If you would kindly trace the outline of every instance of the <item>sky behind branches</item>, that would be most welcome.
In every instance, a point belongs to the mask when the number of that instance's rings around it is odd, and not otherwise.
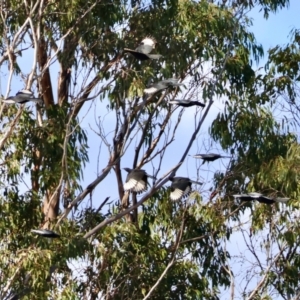
[[[269,48],[278,45],[282,45],[289,42],[289,34],[292,29],[296,28],[300,28],[300,20],[299,16],[300,8],[300,0],[291,0],[289,8],[282,9],[275,14],[271,13],[267,21],[263,16],[263,12],[259,12],[259,9],[255,9],[247,15],[253,19],[253,25],[251,29],[253,31],[258,43],[263,45],[265,55],[263,59],[259,62],[259,66],[253,65],[254,69],[263,66],[267,59],[267,52]],[[184,150],[181,146],[187,144],[183,142],[189,139],[194,129],[194,122],[190,119],[194,119],[196,107],[187,108],[183,116],[175,142],[171,146],[173,150],[172,154],[165,156],[164,161],[163,168],[159,174],[163,174],[168,171],[181,156]],[[202,127],[197,140],[193,146],[189,154],[193,154],[201,152],[221,152],[219,145],[213,145],[208,133],[209,126],[218,113],[222,111],[225,99],[216,99]],[[110,179],[107,179],[97,187],[94,196],[95,203],[110,195],[114,198],[112,194],[112,187],[117,185],[111,170]],[[227,158],[208,165],[206,164],[202,167],[199,174],[205,182],[211,180],[213,173],[217,170],[224,170],[229,162]],[[194,179],[197,179],[197,171],[201,163],[193,158],[188,157],[176,174],[180,176],[189,176]],[[98,163],[98,153],[93,153],[90,157],[90,163],[86,169],[83,187],[84,187],[94,180],[97,172],[95,167]],[[94,127],[93,123],[91,119],[85,118],[82,124],[90,133],[88,142],[92,142],[91,149],[97,149],[100,145],[100,138],[89,130],[90,126]],[[106,107],[107,103],[99,103],[99,100],[90,105],[103,117],[107,111]],[[107,160],[105,156],[107,152],[102,144],[101,158],[102,154],[105,159],[100,159],[99,164],[100,170],[105,167],[101,162],[105,164]],[[105,124],[111,123],[111,129],[114,129],[114,116],[108,113],[105,117]],[[122,165],[122,167],[132,167],[132,160],[128,154],[126,154],[127,159],[122,160],[123,164],[128,161],[127,165]],[[101,198],[96,199],[99,190],[101,190]],[[151,173],[153,166],[145,167]],[[125,179],[126,172],[123,172],[123,179]],[[87,111],[90,104],[86,104]],[[86,113],[81,113],[82,117]],[[118,196],[116,191],[116,197]]]
[[[268,55],[268,49],[277,45],[282,46],[290,42],[290,32],[294,29],[300,29],[300,20],[299,16],[300,8],[300,0],[291,0],[289,8],[283,9],[276,14],[271,14],[267,20],[263,18],[262,12],[259,12],[259,9],[255,9],[247,15],[253,19],[252,30],[254,33],[258,43],[261,43],[264,49],[264,58],[260,61],[259,66],[263,66],[267,59]],[[257,266],[257,262],[254,257],[247,248],[245,241],[250,245],[254,245],[258,258],[265,262],[268,254],[261,250],[257,251],[260,247],[259,243],[267,236],[269,228],[262,232],[260,236],[256,236],[250,240],[249,235],[250,234],[249,230],[251,226],[251,213],[249,209],[243,216],[241,222],[247,223],[235,233],[227,244],[227,249],[231,255],[232,259],[231,263],[235,277],[235,297],[239,296],[244,292],[243,288],[247,279],[247,270]],[[252,278],[251,282],[247,288],[247,290],[253,290],[261,279],[259,267],[257,269],[257,277]],[[224,290],[221,295],[221,299],[230,299],[230,290]],[[271,251],[276,249],[279,246],[274,242],[270,247]],[[273,300],[278,300],[283,298],[277,296],[273,296]],[[287,208],[284,204],[280,206],[282,211]],[[247,259],[242,258],[242,255],[246,255]]]
[[[108,133],[113,132],[115,124],[115,117],[114,113],[107,110],[107,101],[100,102],[97,97],[95,100],[86,102],[79,116],[82,127],[88,132],[89,154],[90,161],[87,165],[84,171],[84,177],[82,183],[83,188],[90,184],[101,172],[108,160],[108,152],[100,138],[95,132],[97,129],[96,122],[100,120],[103,121],[105,132],[110,143],[113,135]],[[254,65],[254,69],[263,66],[267,59],[267,51],[271,47],[288,43],[290,31],[295,28],[300,28],[300,20],[299,16],[300,8],[300,0],[291,0],[289,7],[278,11],[276,14],[270,14],[267,20],[263,18],[263,12],[259,12],[259,9],[254,9],[247,15],[253,19],[253,26],[249,29],[253,31],[258,43],[263,45],[265,54],[258,66]],[[168,153],[164,158],[162,168],[159,175],[165,174],[181,157],[184,150],[183,146],[193,133],[195,126],[194,118],[197,112],[199,121],[202,111],[192,106],[185,111],[174,142],[171,146],[172,152]],[[210,164],[206,164],[200,167],[202,161],[197,161],[189,155],[176,174],[179,176],[189,176],[195,180],[199,179],[208,184],[199,188],[204,197],[210,193],[205,190],[209,184],[215,171],[226,169],[229,159],[222,159]],[[212,121],[223,108],[225,99],[214,99],[214,103],[189,154],[194,154],[202,152],[221,152],[221,148],[213,143],[209,136],[208,131],[210,125]],[[111,200],[118,201],[117,183],[112,170],[107,178],[96,188],[93,194],[93,204],[96,206],[104,200],[107,196],[111,196]],[[1,79],[0,82],[1,93],[4,95],[7,89],[7,78],[8,70],[6,64],[0,70]],[[19,57],[21,68],[26,75],[31,71],[32,64],[27,53],[26,57]],[[22,78],[14,77],[11,88],[10,94],[13,95],[19,90],[25,87]],[[132,167],[132,158],[133,154],[130,150],[122,160],[122,167]],[[54,94],[56,97],[55,88],[57,85],[56,78],[59,71],[55,64],[51,68]],[[152,174],[153,169],[153,165],[148,164],[145,168]],[[126,177],[126,172],[123,172],[123,181]],[[35,106],[31,105],[34,112]]]
[[[268,49],[277,45],[281,46],[289,42],[289,34],[292,29],[296,28],[300,29],[300,0],[291,0],[289,8],[282,9],[275,14],[271,14],[267,20],[263,18],[263,13],[256,8],[248,14],[253,20],[252,30],[258,42],[263,45],[265,56],[255,68],[261,66],[266,62]],[[96,98],[95,100],[85,103],[84,108],[80,114],[81,126],[88,131],[88,142],[90,146],[89,155],[90,161],[84,170],[84,178],[82,182],[83,189],[92,182],[106,165],[108,158],[108,152],[98,135],[93,132],[92,128],[96,130],[95,122],[100,116],[107,134],[114,130],[115,119],[113,111],[109,113],[106,107],[108,102],[106,100],[102,102]],[[198,112],[198,121],[202,112],[194,108],[187,108],[185,112],[177,134],[175,142],[171,146],[172,151],[165,156],[162,168],[159,175],[161,175],[168,171],[181,158],[186,144],[193,132],[195,124],[194,121],[195,113]],[[209,195],[209,191],[205,190],[209,185],[215,171],[224,170],[229,163],[229,159],[222,159],[210,164],[206,164],[200,167],[202,161],[196,161],[194,158],[188,157],[187,158],[177,173],[178,176],[188,176],[195,180],[199,179],[205,182],[206,186],[200,188],[201,193],[204,197]],[[222,109],[224,103],[224,99],[215,99],[213,106],[208,115],[198,136],[196,141],[189,154],[194,154],[198,152],[220,152],[221,150],[218,145],[213,144],[208,134],[208,128],[211,122]],[[101,202],[110,195],[110,201],[118,201],[118,196],[117,183],[114,174],[113,169],[108,176],[94,191],[92,197],[94,207],[98,207]],[[243,251],[243,239],[241,233],[235,233],[228,246],[228,251],[233,254],[237,255]],[[11,91],[11,95],[15,94],[18,90],[24,88],[23,80],[14,78]],[[22,61],[21,70],[25,69],[25,73],[29,73],[31,69],[32,63],[26,56],[19,60]],[[122,167],[132,167],[132,155],[135,153],[127,153],[122,161]],[[52,71],[53,86],[55,90],[58,69],[53,66]],[[2,77],[0,86],[2,95],[6,93],[5,77]],[[1,76],[8,73],[6,64],[1,70]],[[149,163],[145,168],[151,172],[153,166]],[[228,299],[228,291],[224,291],[224,299]],[[85,198],[84,205],[89,205],[89,200]],[[108,135],[108,141],[111,142],[112,135]],[[123,181],[126,177],[126,172],[123,172]],[[245,215],[245,219],[249,219],[249,215]],[[34,105],[30,105],[35,110]],[[248,262],[250,267],[252,262]]]

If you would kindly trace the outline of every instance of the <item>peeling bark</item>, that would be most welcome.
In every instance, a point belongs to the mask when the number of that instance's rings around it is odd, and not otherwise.
[[[45,105],[47,109],[53,105],[54,105],[54,101],[52,87],[50,73],[49,68],[47,68],[43,73],[40,79],[40,90],[44,92],[42,94]],[[45,38],[41,38],[39,42],[38,60],[40,71],[42,71],[44,67],[47,63],[48,58],[47,51],[47,45],[44,39]]]

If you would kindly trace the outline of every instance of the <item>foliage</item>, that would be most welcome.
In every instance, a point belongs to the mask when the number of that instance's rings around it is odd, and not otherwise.
[[[1,102],[0,113],[1,126],[0,219],[0,299],[222,299],[222,292],[230,290],[231,298],[264,299],[298,297],[300,259],[297,250],[299,245],[298,184],[299,149],[297,131],[299,123],[298,99],[299,63],[299,33],[296,28],[291,34],[291,43],[268,50],[268,61],[263,71],[254,69],[253,62],[258,63],[265,51],[249,29],[251,22],[245,13],[250,9],[259,7],[267,17],[290,3],[283,0],[235,1],[169,1],[155,0],[145,3],[121,1],[11,1],[1,2],[1,50],[0,65],[8,64],[3,81],[6,87],[5,97],[16,93],[15,86],[19,82],[43,99],[43,104],[8,105]],[[225,99],[225,105],[211,124],[209,133],[213,141],[233,156],[226,169],[215,172],[205,195],[203,189],[196,190],[186,199],[176,203],[170,202],[167,181],[173,175],[181,176],[179,169],[191,149],[199,140],[199,132],[215,101],[220,98]],[[140,196],[124,191],[121,166],[130,165],[134,168],[144,168],[155,177],[149,191]],[[154,52],[164,56],[159,60],[139,61],[122,51],[125,47],[133,49],[148,34],[158,41]],[[233,199],[232,194],[258,191],[273,197],[290,197],[290,201],[284,204],[243,203]],[[238,257],[244,263],[242,272],[249,272],[243,279],[240,291],[236,287],[235,252],[227,246],[240,234],[240,237],[253,261],[243,253]],[[177,77],[184,85],[145,98],[143,91],[148,82]],[[100,143],[98,164],[104,167],[87,186],[83,185],[96,152],[94,135]],[[182,109],[171,105],[168,101],[177,97],[202,101],[207,107]],[[60,234],[60,238],[51,240],[33,235],[30,229],[49,228]],[[110,186],[111,195],[100,204],[97,186]],[[195,126],[182,137],[180,133],[186,119]],[[92,120],[95,115],[97,120],[95,127],[88,129],[82,124],[85,118]],[[276,115],[278,109],[287,112],[279,121]],[[96,103],[102,108],[93,112],[92,107]],[[91,205],[94,192],[98,202]],[[171,166],[167,157],[172,156]],[[180,139],[180,150],[176,143]]]

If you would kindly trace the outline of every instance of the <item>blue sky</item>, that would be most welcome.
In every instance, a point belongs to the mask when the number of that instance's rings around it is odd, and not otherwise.
[[[276,14],[271,14],[267,20],[263,18],[263,13],[256,8],[248,14],[253,20],[253,25],[252,29],[255,34],[257,41],[263,45],[265,49],[265,54],[268,47],[273,47],[279,44],[285,44],[289,41],[287,37],[290,31],[294,28],[300,28],[300,20],[299,16],[300,10],[300,0],[290,0],[290,4],[289,7],[278,11]]]

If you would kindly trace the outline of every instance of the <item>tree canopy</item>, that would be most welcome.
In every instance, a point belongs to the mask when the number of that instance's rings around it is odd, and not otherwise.
[[[221,299],[224,291],[233,299],[298,299],[300,263],[298,169],[300,162],[298,138],[299,118],[298,91],[299,73],[299,29],[292,30],[290,43],[265,50],[257,41],[251,29],[252,22],[247,13],[257,7],[265,18],[289,5],[289,0],[161,1],[82,1],[78,0],[56,1],[5,0],[0,3],[1,90],[3,95],[0,107],[1,132],[0,147],[1,159],[0,186],[0,299]],[[146,170],[146,191],[141,194],[124,189],[124,183],[130,179],[123,167]],[[222,164],[189,157],[196,147],[205,148],[201,133],[205,124],[209,125],[207,153],[218,147]],[[158,59],[138,60],[123,48],[135,49],[146,36],[156,43],[152,53],[163,55]],[[170,191],[183,186],[174,184],[173,176],[190,178],[182,191],[190,195],[178,201],[170,201]],[[257,191],[272,200],[272,204],[241,200],[238,196]],[[5,100],[26,96],[28,89],[40,101],[9,105]],[[157,93],[147,94],[144,90],[152,84],[167,79],[172,83]],[[54,239],[36,235],[33,229],[52,230],[60,236]],[[186,107],[178,105],[178,100],[190,100],[203,105]],[[256,68],[264,55],[267,60],[263,68]],[[92,167],[93,177],[86,186],[87,174]],[[217,103],[221,108],[216,116],[212,113]],[[233,241],[238,241],[242,249],[233,249]],[[186,171],[187,161],[192,162],[193,168]]]

